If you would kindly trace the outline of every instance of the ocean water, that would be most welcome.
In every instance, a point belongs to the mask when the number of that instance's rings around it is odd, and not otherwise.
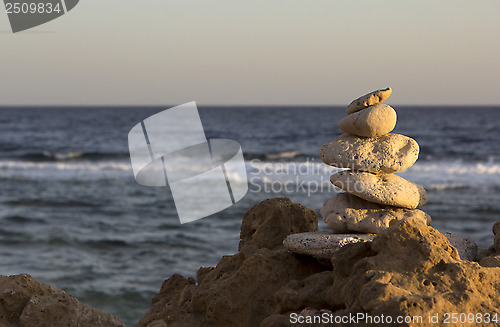
[[[318,148],[340,133],[336,124],[345,113],[342,107],[200,107],[200,115],[208,138],[225,138],[238,140],[244,153],[249,181],[249,191],[242,201],[219,213],[192,223],[180,225],[169,188],[143,187],[134,181],[128,154],[127,133],[135,124],[168,107],[121,108],[0,108],[0,274],[30,273],[36,278],[72,293],[85,303],[116,315],[129,326],[133,326],[150,306],[151,299],[166,278],[177,272],[187,276],[194,276],[198,267],[215,265],[222,255],[231,255],[237,251],[240,224],[245,210],[267,198],[286,196],[319,212],[322,203],[335,193],[329,183],[329,176],[337,170],[320,163]],[[398,123],[395,131],[412,137],[421,145],[420,158],[414,166],[398,175],[426,186],[430,200],[423,209],[433,217],[433,226],[440,230],[468,234],[484,249],[492,243],[491,226],[500,216],[500,107],[397,107]]]

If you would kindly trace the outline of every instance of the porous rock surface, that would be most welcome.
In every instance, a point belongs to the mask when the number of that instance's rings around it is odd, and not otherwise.
[[[334,234],[330,231],[322,231],[320,232],[310,232],[293,234],[289,235],[284,239],[283,244],[289,251],[296,253],[309,255],[319,259],[329,259],[341,248],[349,244],[361,242],[371,242],[375,235],[359,234]]]
[[[500,306],[500,268],[486,268],[475,262],[461,260],[456,249],[452,247],[445,236],[425,223],[422,219],[410,218],[397,222],[379,233],[371,243],[357,243],[342,247],[332,258],[333,269],[319,264],[308,256],[290,254],[281,244],[270,248],[259,242],[254,243],[252,235],[261,235],[260,240],[264,240],[266,232],[261,226],[279,226],[284,229],[275,238],[269,237],[270,244],[277,244],[282,235],[287,234],[285,228],[300,229],[296,224],[300,215],[306,221],[315,216],[313,212],[286,199],[274,199],[265,201],[247,212],[243,223],[239,254],[223,258],[216,267],[199,269],[196,281],[176,274],[164,282],[160,292],[153,300],[153,306],[139,322],[138,327],[205,326],[230,327],[264,327],[297,326],[290,322],[290,314],[312,315],[326,313],[341,316],[363,312],[373,315],[418,316],[448,312],[496,312]],[[403,323],[390,326],[437,326],[425,320],[422,324]],[[316,230],[316,224],[300,224],[303,232]],[[330,325],[324,326],[371,326],[363,323]],[[261,224],[252,223],[257,219]]]
[[[429,226],[431,223],[431,217],[423,211],[417,209],[413,210],[391,206],[370,202],[349,193],[340,193],[325,201],[320,211],[322,217],[326,224],[331,228],[334,233],[345,233],[352,232],[371,233],[376,234],[389,227],[391,223],[411,217],[417,217],[423,219]]]
[[[349,193],[371,202],[410,209],[414,209],[419,208],[426,204],[428,200],[427,194],[423,186],[414,183],[396,175],[390,174],[377,175],[364,172],[342,171],[332,175],[330,179],[333,185]]]
[[[346,168],[380,174],[385,174],[397,172],[404,170],[412,166],[418,158],[419,151],[419,147],[416,141],[409,137],[403,135],[390,133],[377,138],[366,138],[344,133],[336,138],[332,141],[323,145],[320,149],[320,156],[324,163],[339,168]]]
[[[0,276],[0,327],[124,327],[124,324],[112,315],[83,304],[74,297],[51,285],[43,284],[29,275],[25,274],[10,276]]]
[[[406,323],[394,324],[390,326],[437,326],[427,321],[428,315],[440,314],[441,320],[444,312],[495,312],[500,304],[500,268],[485,268],[474,262],[460,260],[458,253],[441,233],[426,224],[420,219],[409,218],[392,226],[378,234],[372,243],[360,243],[341,248],[331,260],[334,268],[332,278],[327,281],[323,278],[321,287],[324,304],[314,307],[331,310],[334,315],[342,316],[364,312],[371,315],[410,316],[424,316],[423,323]],[[286,298],[287,307],[278,307],[277,313],[267,318],[262,326],[284,326],[294,326],[286,321],[290,312],[300,312],[301,304],[305,302],[302,297],[309,285],[304,282],[288,285],[288,291],[283,289],[277,294],[287,294],[288,297],[277,297],[278,304]],[[373,326],[370,324],[329,324],[323,326]],[[294,297],[296,302],[291,301],[289,297]],[[474,326],[488,326],[476,323]],[[322,301],[316,297],[316,301]]]

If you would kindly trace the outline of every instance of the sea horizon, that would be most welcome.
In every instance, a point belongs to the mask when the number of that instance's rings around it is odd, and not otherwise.
[[[129,325],[133,325],[150,305],[150,300],[165,279],[176,273],[194,277],[198,267],[215,265],[221,256],[237,253],[241,221],[246,211],[265,199],[285,196],[316,211],[321,228],[326,229],[319,212],[323,202],[336,193],[328,187],[331,169],[319,159],[318,148],[341,133],[336,126],[339,118],[345,116],[345,107],[290,107],[247,107],[243,110],[234,110],[230,107],[201,106],[199,111],[207,138],[225,138],[235,140],[241,144],[248,176],[248,180],[249,192],[239,203],[219,213],[189,224],[180,225],[173,198],[167,189],[140,186],[134,179],[128,152],[127,135],[130,129],[143,119],[168,107],[109,107],[107,111],[95,106],[78,111],[56,106],[44,111],[39,108],[0,108],[0,179],[3,191],[0,198],[0,257],[4,263],[3,274],[30,273],[36,278],[72,293],[85,303],[113,314]],[[491,226],[498,218],[500,210],[496,196],[500,188],[500,127],[495,123],[500,121],[498,106],[476,111],[464,106],[441,110],[434,106],[415,108],[394,106],[399,117],[394,132],[410,136],[420,143],[420,156],[416,164],[398,175],[424,186],[429,194],[429,203],[421,209],[433,218],[432,226],[441,231],[468,235],[483,249],[491,244]]]

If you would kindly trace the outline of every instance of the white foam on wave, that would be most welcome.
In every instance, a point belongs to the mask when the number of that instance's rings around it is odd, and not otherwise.
[[[60,161],[74,159],[81,157],[85,154],[82,152],[72,152],[62,153],[46,151],[43,151],[43,155],[47,157],[48,158],[52,158],[56,160],[62,160]]]
[[[461,189],[468,188],[500,186],[500,164],[490,160],[486,162],[467,162],[460,160],[455,161],[421,162],[417,162],[413,167],[397,174],[402,177],[423,185],[430,190],[438,191],[449,189]]]
[[[459,183],[440,183],[442,184],[437,183],[435,184],[431,184],[426,187],[427,191],[441,191],[449,189],[463,189],[467,187],[467,185]]]
[[[408,169],[416,172],[414,173],[428,173],[439,172],[448,174],[459,175],[467,174],[482,175],[500,175],[500,165],[490,161],[486,163],[480,162],[474,163],[466,162],[460,161],[422,162],[417,162],[414,166]]]
[[[419,161],[412,167],[397,174],[402,177],[423,185],[430,190],[439,191],[447,189],[456,189],[481,186],[500,186],[500,164],[491,160],[486,162],[468,162],[457,160],[459,161]],[[9,160],[0,160],[0,177],[7,178],[59,179],[84,178],[92,179],[107,178],[111,176],[115,178],[131,178],[132,174],[131,164],[128,160],[102,161],[72,161],[36,162]],[[228,176],[232,182],[244,183],[246,181],[264,184],[278,183],[285,184],[292,184],[306,183],[304,185],[328,183],[329,176],[343,169],[332,167],[311,158],[304,161],[278,162],[272,162],[255,159],[246,162],[247,172],[247,178],[234,174]],[[200,164],[178,167],[182,169],[201,173],[207,170]]]
[[[286,151],[284,152],[272,154],[266,154],[266,158],[274,160],[279,159],[285,159],[292,158],[296,157],[300,153],[296,151]]]
[[[8,161],[0,161],[0,171],[31,170],[85,170],[89,171],[110,170],[120,170],[124,171],[131,170],[131,164],[126,162],[111,161],[103,162],[92,162],[88,161],[74,162],[42,162]]]
[[[420,161],[410,168],[402,172],[397,173],[398,175],[421,185],[433,191],[440,191],[448,189],[460,189],[469,187],[492,186],[500,186],[500,164],[490,160],[486,162],[466,162],[459,160],[455,161]],[[301,162],[281,162],[275,163],[254,161],[249,163],[249,178],[261,176],[262,183],[272,183],[278,181],[285,183],[299,183],[304,181],[307,183],[324,183],[324,181],[329,179],[329,176],[343,169],[331,167],[323,163],[311,161]]]
[[[0,160],[0,178],[6,179],[29,180],[41,181],[42,180],[80,180],[84,181],[105,179],[130,178],[131,164],[126,162],[110,161],[92,162],[88,161],[70,162],[66,161],[46,162],[7,161]]]

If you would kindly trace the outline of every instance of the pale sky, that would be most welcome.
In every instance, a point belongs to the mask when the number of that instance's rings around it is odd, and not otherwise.
[[[191,0],[82,0],[73,10],[60,18],[25,32],[12,34],[6,13],[0,12],[0,105],[173,105],[194,101],[201,105],[216,104],[233,104],[346,105],[355,98],[375,89],[393,87],[392,104],[500,105],[500,0],[400,1],[262,0]]]

